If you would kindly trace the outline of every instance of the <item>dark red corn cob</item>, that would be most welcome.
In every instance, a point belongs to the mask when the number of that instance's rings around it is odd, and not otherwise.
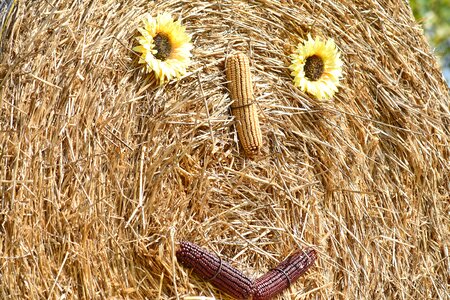
[[[301,250],[296,252],[278,265],[278,266],[256,280],[254,284],[253,300],[268,300],[280,293],[287,288],[312,266],[316,259],[317,258],[315,249],[308,248],[305,250]]]
[[[251,296],[253,284],[253,282],[241,272],[220,258],[208,252],[202,248],[190,242],[182,241],[184,242],[180,242],[180,247],[176,252],[176,256],[179,262],[186,267],[193,268],[194,273],[201,278],[209,282],[222,291],[238,299],[247,299]]]

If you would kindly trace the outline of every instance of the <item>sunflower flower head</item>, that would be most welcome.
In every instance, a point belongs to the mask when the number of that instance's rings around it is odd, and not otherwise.
[[[145,68],[148,73],[154,72],[156,79],[162,84],[173,79],[178,79],[186,73],[186,69],[190,65],[191,51],[193,47],[191,43],[191,38],[186,32],[186,28],[181,25],[181,21],[174,21],[170,14],[165,13],[153,17],[147,14],[143,20],[143,27],[137,28],[141,35],[136,38],[139,44],[132,49],[140,54],[139,63],[145,64]]]
[[[291,74],[294,78],[293,81],[295,86],[299,87],[302,91],[310,93],[320,100],[324,100],[332,98],[335,93],[338,89],[339,81],[342,76],[342,69],[343,63],[340,57],[340,53],[335,44],[333,39],[324,40],[320,38],[314,39],[308,33],[308,39],[298,45],[296,51],[291,55],[292,63],[290,66]]]

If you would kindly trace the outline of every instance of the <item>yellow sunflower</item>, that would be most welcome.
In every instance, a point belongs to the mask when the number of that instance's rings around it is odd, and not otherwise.
[[[147,72],[154,72],[155,76],[160,82],[160,84],[175,78],[179,79],[185,72],[190,63],[191,51],[193,47],[191,43],[191,38],[186,32],[185,27],[181,25],[181,21],[174,21],[170,14],[165,13],[156,16],[156,18],[149,15],[145,16],[143,20],[144,26],[138,29],[142,36],[138,36],[137,39],[140,45],[133,48],[134,51],[141,53],[139,63],[145,64]]]
[[[294,85],[301,88],[302,91],[310,93],[321,100],[330,99],[338,89],[339,81],[342,76],[342,69],[343,63],[340,57],[340,53],[335,44],[334,39],[322,40],[321,38],[313,39],[309,33],[308,38],[303,44],[299,44],[294,54],[291,55],[292,63],[289,67],[292,72],[291,74],[294,78]]]

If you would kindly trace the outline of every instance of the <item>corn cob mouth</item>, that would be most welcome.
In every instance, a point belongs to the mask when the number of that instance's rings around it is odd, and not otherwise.
[[[202,279],[208,281],[220,290],[238,299],[268,300],[281,293],[310,268],[314,263],[317,258],[317,254],[315,250],[311,248],[304,250],[297,251],[283,261],[277,266],[261,277],[253,281],[241,272],[220,258],[197,245],[183,240],[176,251],[177,260],[184,266],[193,269],[193,273]]]
[[[185,267],[193,268],[193,272],[200,278],[209,282],[222,291],[238,299],[248,299],[251,297],[253,288],[253,282],[248,277],[228,263],[224,261],[219,257],[209,252],[195,244],[182,240],[176,253],[177,260]]]

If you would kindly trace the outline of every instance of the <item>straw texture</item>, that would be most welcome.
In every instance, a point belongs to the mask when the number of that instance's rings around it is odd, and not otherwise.
[[[419,25],[415,23],[407,1],[370,0],[360,1],[230,1],[155,1],[58,0],[52,1],[17,1],[15,19],[9,21],[9,34],[3,35],[0,72],[0,299],[182,299],[186,296],[215,296],[217,300],[229,298],[179,265],[175,257],[176,241],[189,240],[220,254],[246,274],[263,275],[295,249],[313,246],[319,258],[313,268],[276,299],[445,299],[449,297],[450,168],[449,91]],[[138,65],[138,56],[130,50],[135,44],[140,15],[169,12],[185,26],[193,38],[193,64],[182,80],[159,87]],[[289,53],[310,34],[333,38],[342,53],[345,75],[338,93],[329,102],[319,102],[293,86],[289,70]],[[227,85],[225,59],[237,51],[248,55],[264,148],[258,160],[248,160],[239,146]]]

